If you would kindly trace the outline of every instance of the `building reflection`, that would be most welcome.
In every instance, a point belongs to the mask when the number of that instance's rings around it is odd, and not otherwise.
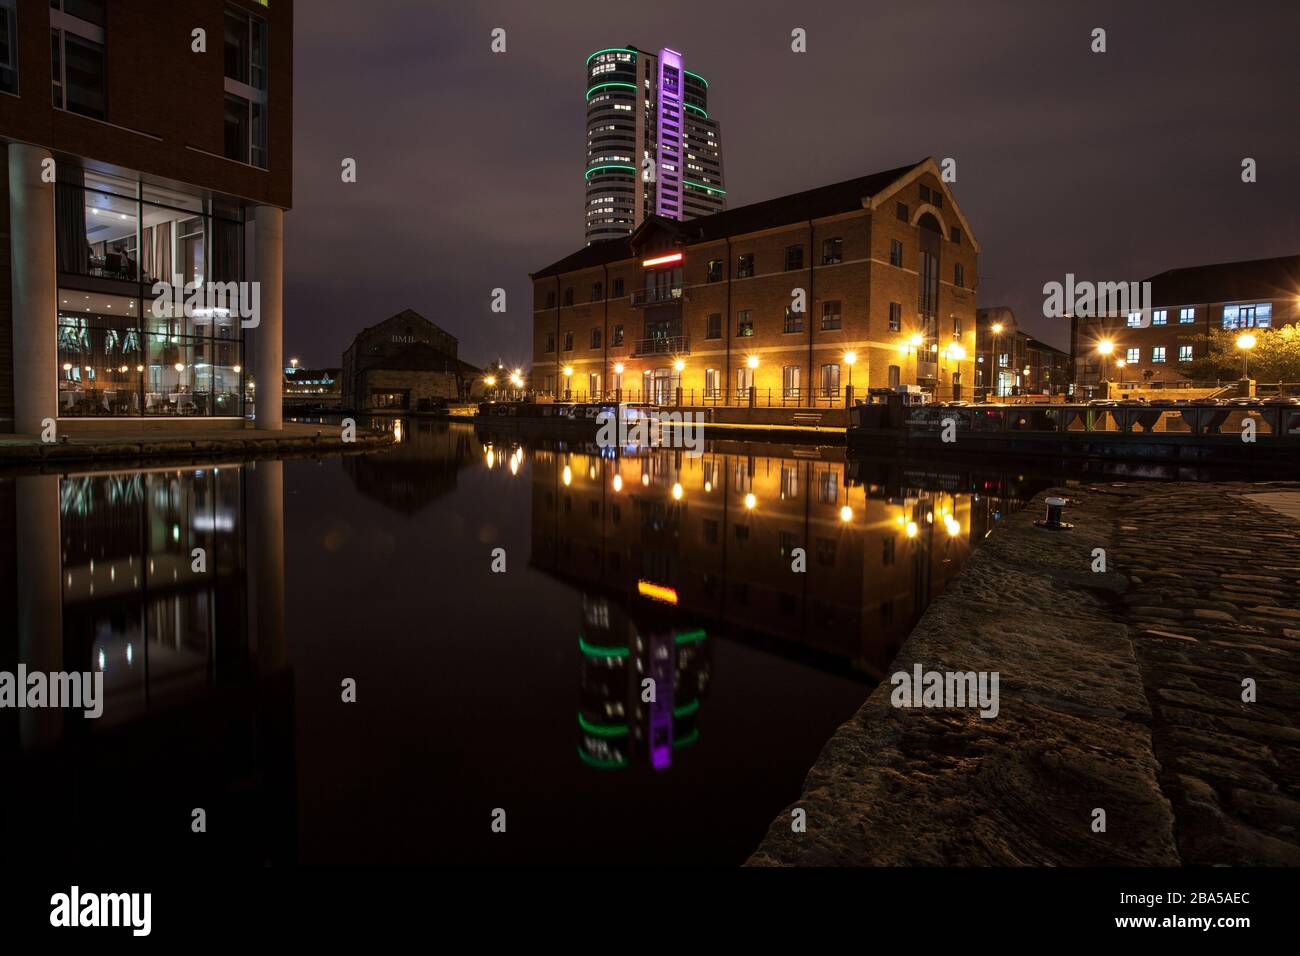
[[[404,515],[414,514],[455,488],[459,471],[476,460],[477,449],[472,426],[420,418],[374,418],[357,422],[360,427],[394,432],[397,446],[375,453],[342,457],[342,466],[359,492]]]
[[[671,449],[600,450],[593,446],[556,444],[530,449],[532,494],[532,564],[583,592],[579,752],[593,766],[624,766],[642,753],[655,767],[670,760],[672,748],[697,736],[710,678],[709,640],[722,636],[869,682],[881,679],[915,623],[1001,516],[1018,507],[1028,491],[1005,477],[911,470],[905,465],[848,462],[843,450],[719,443],[699,458]],[[658,674],[667,677],[671,690],[658,709],[641,703],[641,680]],[[485,452],[514,461],[526,451],[489,444]]]
[[[147,858],[293,860],[293,683],[284,650],[283,464],[264,460],[254,465],[19,477],[0,481],[3,511],[13,516],[15,551],[21,556],[14,578],[15,640],[0,649],[0,669],[97,672],[104,674],[103,717],[90,721],[74,710],[30,709],[1,711],[5,760],[12,763],[24,786],[7,788],[4,818],[12,839],[83,858],[89,854],[127,852]],[[197,840],[190,826],[192,809],[204,808],[213,840]]]

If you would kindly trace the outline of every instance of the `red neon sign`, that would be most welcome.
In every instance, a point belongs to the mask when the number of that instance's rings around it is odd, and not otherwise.
[[[658,257],[649,259],[643,261],[642,266],[647,267],[671,263],[682,262],[684,253],[678,252]]]

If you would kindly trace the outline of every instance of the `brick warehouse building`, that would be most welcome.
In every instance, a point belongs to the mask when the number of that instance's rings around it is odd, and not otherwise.
[[[55,0],[0,0],[0,141],[0,164],[7,186],[0,193],[0,407],[0,429],[36,435],[48,417],[94,429],[137,428],[143,423],[243,421],[248,374],[256,376],[260,428],[279,428],[282,373],[281,310],[283,212],[291,206],[293,0]],[[154,317],[152,286],[179,274],[186,281],[260,283],[260,326],[250,332],[221,308],[191,318],[179,313]],[[257,345],[254,369],[245,359],[245,336]],[[194,50],[199,28],[207,50]]]
[[[842,404],[849,380],[860,394],[865,387],[920,383],[940,397],[970,397],[974,365],[978,244],[932,158],[914,164],[684,222],[649,217],[630,237],[594,244],[534,273],[534,385],[539,393],[561,397],[670,403],[680,386],[684,401],[745,403],[752,385],[761,404]],[[804,291],[806,310],[795,312],[795,289]]]
[[[356,412],[391,413],[407,411],[432,411],[448,402],[460,401],[482,393],[481,370],[459,359],[457,339],[413,310],[406,310],[361,331],[344,352],[341,370],[341,400],[344,407]]]
[[[1187,364],[1205,355],[1211,329],[1266,331],[1300,321],[1300,255],[1176,268],[1151,276],[1151,309],[1115,317],[1071,318],[1071,359],[1077,391],[1095,389],[1102,379],[1103,360],[1097,344],[1108,340],[1114,349],[1105,359],[1106,377],[1113,381],[1158,386],[1188,382]]]
[[[1017,395],[1067,395],[1070,383],[1070,355],[1029,335],[1020,329],[1012,309],[1000,306],[978,309],[977,314],[977,345],[975,393],[977,397],[992,400]]]

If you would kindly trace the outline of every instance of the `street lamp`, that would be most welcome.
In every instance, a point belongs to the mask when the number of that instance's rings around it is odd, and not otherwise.
[[[1108,339],[1103,339],[1098,343],[1096,348],[1101,357],[1101,382],[1106,382],[1106,356],[1110,355],[1114,349],[1114,343]]]
[[[563,369],[563,375],[565,379],[565,401],[569,401],[571,396],[571,379],[574,371],[572,366],[565,366]]]
[[[846,393],[846,407],[852,406],[853,397],[852,374],[853,367],[856,363],[857,359],[856,351],[850,350],[845,352],[843,358],[845,363],[848,367],[848,381]]]
[[[1257,342],[1256,336],[1251,333],[1244,333],[1236,339],[1236,347],[1242,351],[1243,369],[1242,376],[1243,380],[1249,380],[1248,369],[1248,359],[1250,350],[1256,346]]]
[[[759,359],[757,355],[750,355],[746,361],[747,367],[752,370],[757,368],[759,364]]]

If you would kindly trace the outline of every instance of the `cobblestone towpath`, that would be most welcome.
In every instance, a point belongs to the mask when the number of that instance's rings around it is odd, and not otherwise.
[[[1044,510],[1042,496],[998,529],[918,624],[891,671],[997,671],[1001,708],[987,719],[971,708],[894,708],[886,681],[826,745],[798,798],[777,817],[749,865],[1051,864],[1058,865],[1300,865],[1300,483],[1132,483],[1071,486],[1047,492],[1069,498],[1067,533],[1034,527]],[[791,825],[802,808],[807,830]]]

